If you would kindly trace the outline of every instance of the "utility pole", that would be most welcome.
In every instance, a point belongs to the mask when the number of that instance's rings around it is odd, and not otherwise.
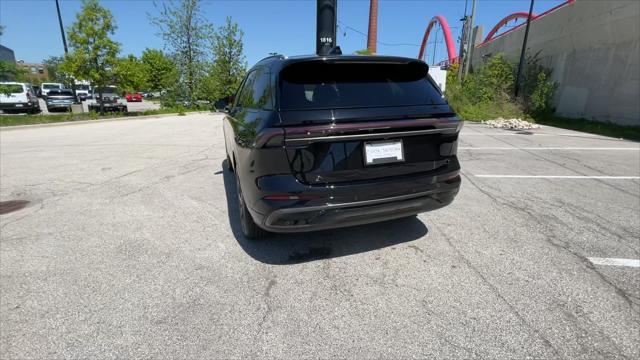
[[[528,39],[528,37],[534,4],[534,0],[531,0],[530,5],[525,31],[521,53],[517,73],[514,94],[517,99],[518,96],[522,74],[522,70],[523,70],[526,52],[526,48]]]
[[[472,0],[472,8],[471,15],[468,21],[468,24],[466,29],[467,31],[465,34],[467,38],[465,43],[467,44],[466,49],[464,63],[464,70],[463,77],[467,75],[471,64],[473,51],[475,44],[472,43],[473,35],[473,27],[475,15],[476,5],[476,0]]]
[[[55,0],[59,25],[63,43],[65,55],[68,54],[68,49],[65,34],[60,11],[59,0]],[[75,101],[76,102],[77,102],[77,98],[75,86],[75,79],[76,78],[72,79],[71,85]]]
[[[465,4],[464,15],[460,21],[462,22],[462,26],[460,38],[460,46],[458,54],[458,79],[462,80],[463,70],[463,60],[466,56],[465,55],[465,43],[467,28],[467,22],[468,18],[467,14],[468,4],[468,0],[465,0]]]
[[[436,28],[435,38],[433,50],[432,61],[432,65],[436,65],[435,64],[436,48],[438,43],[438,34],[439,28],[440,27]]]

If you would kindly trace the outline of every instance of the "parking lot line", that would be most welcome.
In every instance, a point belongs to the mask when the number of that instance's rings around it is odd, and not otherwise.
[[[563,150],[596,151],[640,151],[640,146],[638,147],[458,147],[458,149],[465,150]]]
[[[595,265],[616,266],[632,267],[636,268],[640,267],[640,259],[633,259],[611,258],[598,258],[594,257],[592,258],[588,258],[589,261]]]
[[[524,133],[516,133],[518,132],[510,133],[488,133],[477,132],[473,133],[462,133],[461,135],[462,137],[473,136],[520,136],[524,137],[529,136],[561,136],[570,137],[593,138],[608,138],[601,135],[582,133],[578,134],[570,133],[530,133],[532,132]],[[611,138],[611,140],[619,140],[616,138]]]
[[[600,179],[623,180],[633,180],[640,179],[640,176],[594,176],[572,175],[498,175],[485,174],[481,175],[473,175],[474,177],[485,178],[539,178],[546,179],[544,178],[553,179]]]

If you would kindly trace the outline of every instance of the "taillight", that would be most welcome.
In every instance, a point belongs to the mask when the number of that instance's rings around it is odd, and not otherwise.
[[[266,129],[257,134],[254,144],[255,148],[270,147],[280,147],[284,146],[284,131],[280,128],[269,128],[271,129]]]

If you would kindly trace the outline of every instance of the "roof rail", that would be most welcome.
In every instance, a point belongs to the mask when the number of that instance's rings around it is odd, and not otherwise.
[[[274,58],[278,58],[282,59],[286,58],[286,56],[282,54],[274,54],[263,58],[259,61],[257,62],[261,62],[268,59]]]

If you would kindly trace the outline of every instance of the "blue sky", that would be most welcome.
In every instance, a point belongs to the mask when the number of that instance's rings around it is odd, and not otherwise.
[[[226,16],[231,16],[245,32],[245,55],[250,66],[273,51],[287,55],[309,54],[315,52],[315,0],[203,0],[203,7],[206,17],[217,26],[223,23]],[[460,19],[464,12],[465,0],[379,0],[379,10],[378,41],[389,45],[378,44],[378,53],[383,54],[416,57],[425,28],[430,19],[438,13],[444,15],[452,28],[453,37],[457,39],[460,31]],[[0,0],[0,22],[5,28],[0,43],[14,50],[16,58],[31,62],[38,62],[51,55],[61,55],[63,51],[57,20],[54,0]],[[156,29],[149,23],[147,14],[157,14],[152,0],[101,0],[103,5],[112,11],[118,26],[114,39],[122,44],[122,55],[129,54],[139,55],[146,47],[163,48],[163,42],[156,34]],[[369,0],[338,0],[339,33],[337,39],[344,53],[350,53],[366,47],[366,35],[368,23]],[[484,35],[501,19],[512,12],[528,10],[529,0],[477,0],[477,11],[476,24],[484,25]],[[80,0],[60,0],[64,26],[68,27],[74,20],[75,14],[81,7]],[[536,0],[534,12],[539,13],[565,1],[563,0]],[[446,59],[446,49],[442,40],[442,35],[439,31],[435,60]],[[427,49],[429,63],[433,57],[433,43]]]

